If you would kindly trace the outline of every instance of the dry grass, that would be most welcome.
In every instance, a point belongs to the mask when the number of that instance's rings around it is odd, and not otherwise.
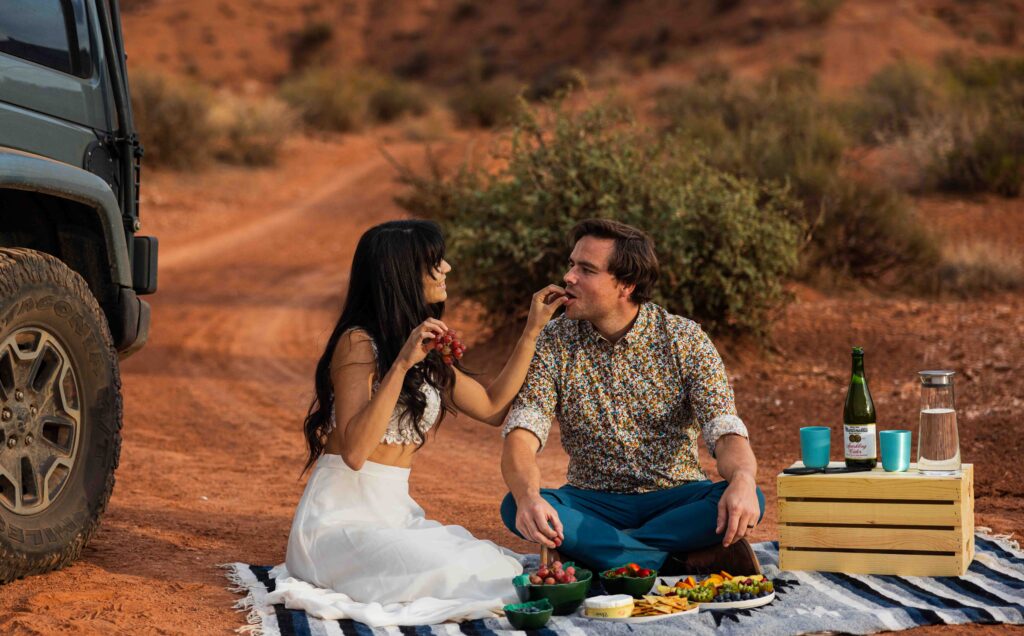
[[[285,139],[295,129],[296,115],[281,101],[272,97],[267,98],[239,97],[228,94],[220,96],[210,112],[210,121],[213,133],[212,138],[213,153],[216,158],[227,163],[252,166],[275,165],[281,147]]]
[[[198,169],[208,162],[211,156],[211,150],[208,143],[211,133],[209,114],[212,97],[208,89],[193,81],[145,70],[131,73],[130,82],[133,116],[143,145],[147,164],[181,170]]]
[[[986,293],[1020,289],[1024,288],[1024,253],[1021,249],[987,241],[978,241],[949,248],[937,273],[936,285],[940,293],[947,293],[965,297]]]

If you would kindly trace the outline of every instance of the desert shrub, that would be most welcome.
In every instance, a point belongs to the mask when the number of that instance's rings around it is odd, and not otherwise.
[[[452,22],[458,22],[475,19],[479,17],[481,13],[481,9],[478,5],[477,0],[457,0],[454,8],[452,12]]]
[[[366,100],[356,83],[347,77],[325,69],[311,69],[282,84],[280,91],[281,97],[298,112],[303,122],[312,128],[335,132],[347,132],[357,129],[364,121],[366,109]]]
[[[135,123],[145,150],[146,163],[150,165],[165,166],[176,169],[193,169],[201,166],[210,159],[211,149],[208,143],[210,136],[209,110],[212,102],[209,92],[199,84],[187,79],[164,75],[149,71],[137,71],[130,76],[132,108]]]
[[[840,125],[816,96],[816,87],[805,69],[776,74],[758,85],[745,84],[717,77],[692,85],[663,90],[657,100],[656,113],[662,117],[668,129],[705,145],[709,149],[709,158],[717,167],[739,175],[791,183],[795,194],[816,209],[838,168],[847,141]]]
[[[466,165],[449,177],[436,170],[425,176],[402,169],[402,178],[412,189],[398,202],[412,213],[440,220],[446,227],[452,261],[461,264],[461,292],[482,302],[497,325],[523,316],[526,298],[546,284],[561,280],[570,248],[566,234],[577,221],[591,217],[613,218],[639,227],[654,235],[663,270],[654,299],[672,311],[698,319],[709,329],[763,333],[769,313],[784,300],[783,281],[796,265],[800,228],[793,215],[796,204],[783,189],[733,175],[713,167],[702,154],[673,136],[656,133],[636,125],[625,110],[602,103],[575,114],[556,104],[549,119],[541,120],[533,110],[523,110],[507,140],[509,152],[500,158],[503,167],[492,173]]]
[[[467,127],[474,126],[488,128],[508,124],[514,119],[520,108],[520,94],[523,88],[516,80],[506,77],[500,77],[486,81],[471,81],[454,90],[449,103],[459,125]]]
[[[714,0],[712,3],[714,13],[721,14],[729,12],[738,7],[742,2],[742,0]]]
[[[280,89],[281,97],[295,109],[306,124],[313,128],[335,132],[346,132],[358,129],[366,124],[390,122],[407,113],[419,115],[427,110],[427,100],[419,88],[396,78],[364,69],[356,71],[341,72],[324,69],[311,69],[287,82]]]
[[[369,117],[377,122],[386,123],[393,121],[407,114],[418,116],[424,114],[427,110],[427,101],[421,89],[416,85],[402,81],[394,77],[384,75],[369,79],[367,111]]]
[[[535,77],[527,89],[525,95],[527,99],[534,101],[550,98],[561,92],[570,91],[582,87],[585,83],[584,75],[579,69],[562,65],[555,65],[544,70]]]
[[[818,98],[813,73],[805,68],[779,71],[760,84],[744,84],[734,81],[707,81],[662,92],[655,111],[665,119],[668,129],[709,148],[708,156],[713,165],[735,175],[789,184],[792,194],[800,201],[802,220],[809,231],[807,248],[803,253],[800,274],[807,277],[824,267],[844,276],[850,275],[875,281],[902,284],[915,268],[931,266],[935,260],[930,236],[925,233],[905,202],[892,188],[852,184],[841,170],[847,137],[834,111]],[[860,237],[872,237],[869,245],[860,245]]]
[[[275,165],[282,144],[294,127],[294,114],[280,101],[273,98],[240,98],[229,95],[219,96],[210,113],[213,153],[216,158],[227,163],[254,166]]]
[[[952,103],[951,143],[935,156],[931,171],[938,188],[958,192],[991,192],[1009,196],[1019,196],[1024,186],[1024,58],[976,58],[948,55],[941,60],[940,71]]]
[[[940,59],[940,69],[947,82],[947,90],[956,98],[975,103],[981,102],[993,105],[1008,105],[1021,102],[1024,98],[1024,57],[991,58],[966,57],[949,53]]]
[[[823,266],[841,275],[885,285],[915,287],[922,272],[930,272],[939,262],[938,241],[917,220],[905,198],[893,189],[876,184],[844,179],[835,182],[824,199],[820,224],[813,233],[814,239],[809,248],[808,265]]]
[[[305,25],[299,30],[289,34],[287,39],[291,68],[296,69],[304,68],[318,61],[323,57],[325,47],[333,37],[333,28],[331,24],[324,22],[312,22]]]
[[[966,297],[987,293],[1020,289],[1024,288],[1024,254],[1019,250],[1013,250],[1001,244],[996,244],[984,241],[978,241],[959,245],[951,249],[944,255],[942,264],[938,269],[935,283],[939,292]]]
[[[935,158],[932,170],[939,188],[950,191],[971,193],[991,192],[1010,197],[1019,196],[1024,188],[1024,107],[997,107],[987,112],[983,110],[966,113],[963,119],[953,128],[952,145],[947,151]]]
[[[813,24],[822,24],[828,21],[844,0],[804,0],[803,12],[809,22]]]
[[[905,62],[899,62],[886,67],[871,77],[858,99],[851,102],[846,109],[848,124],[860,140],[866,143],[878,143],[894,137],[908,134],[914,122],[938,112],[941,96],[930,73],[924,69]]]

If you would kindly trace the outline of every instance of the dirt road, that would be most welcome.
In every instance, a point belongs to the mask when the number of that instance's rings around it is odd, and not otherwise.
[[[391,201],[394,173],[369,137],[333,141],[291,140],[279,168],[255,171],[220,167],[200,175],[148,174],[143,197],[144,231],[161,237],[160,291],[152,300],[154,315],[151,343],[122,367],[125,401],[124,443],[116,488],[101,528],[77,564],[63,571],[16,582],[0,590],[0,633],[147,633],[228,633],[243,623],[217,564],[234,561],[277,564],[283,557],[292,511],[304,485],[299,475],[304,453],[299,427],[310,397],[312,370],[338,311],[356,238],[369,225],[401,214]],[[779,352],[767,361],[750,346],[721,343],[762,464],[761,481],[770,503],[774,500],[774,474],[797,455],[796,428],[807,423],[833,423],[845,386],[848,343],[865,344],[875,396],[895,422],[910,423],[917,397],[913,374],[922,364],[949,361],[973,371],[960,396],[966,411],[963,446],[966,459],[989,464],[978,468],[978,523],[1005,532],[1021,527],[1023,480],[1011,467],[1020,449],[1016,433],[1022,381],[1004,366],[1022,359],[1021,296],[998,298],[976,306],[865,299],[826,299],[807,294],[787,312],[775,333]],[[424,448],[412,476],[413,493],[431,516],[519,549],[529,549],[502,528],[497,511],[504,490],[498,470],[499,432],[461,417],[443,423],[439,437]],[[556,442],[541,457],[543,475],[552,486],[561,483],[566,461]],[[390,145],[389,153],[409,161],[422,155],[417,145]],[[754,534],[755,541],[776,537],[773,511]],[[479,351],[468,362],[488,366]],[[458,262],[451,278],[457,294]]]

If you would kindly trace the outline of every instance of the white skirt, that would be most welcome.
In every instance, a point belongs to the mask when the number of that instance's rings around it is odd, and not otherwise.
[[[434,624],[448,621],[493,617],[493,610],[516,600],[512,579],[523,572],[516,554],[488,541],[475,539],[466,529],[425,519],[424,511],[409,495],[409,469],[366,462],[360,471],[351,470],[339,455],[326,454],[319,458],[295,512],[287,549],[286,563],[271,570],[277,588],[267,596],[267,602],[305,611],[311,615],[328,620],[348,618],[373,626]]]

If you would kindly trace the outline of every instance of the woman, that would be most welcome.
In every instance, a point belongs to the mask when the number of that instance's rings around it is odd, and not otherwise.
[[[304,424],[309,453],[306,469],[315,465],[297,509],[290,534],[285,565],[273,570],[277,588],[267,599],[326,619],[351,618],[374,626],[432,624],[447,620],[485,617],[515,596],[510,580],[523,571],[517,559],[491,542],[474,539],[464,528],[426,520],[422,509],[408,495],[408,478],[414,454],[448,411],[458,411],[497,427],[501,424],[527,373],[538,333],[565,300],[561,288],[552,285],[534,295],[526,328],[502,371],[487,388],[428,349],[430,343],[450,331],[442,320],[449,264],[444,259],[444,241],[437,225],[428,221],[392,221],[372,228],[361,237],[354,256],[345,306],[316,369],[316,394]]]

